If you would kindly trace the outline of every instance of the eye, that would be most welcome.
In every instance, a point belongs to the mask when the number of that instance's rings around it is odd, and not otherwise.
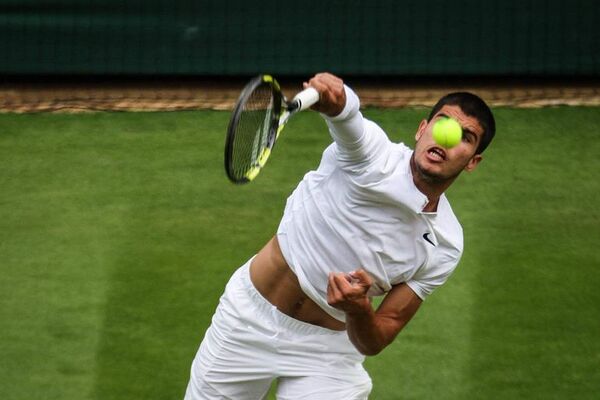
[[[468,131],[463,131],[462,140],[463,141],[469,143],[473,143],[477,140],[476,139],[475,135]]]

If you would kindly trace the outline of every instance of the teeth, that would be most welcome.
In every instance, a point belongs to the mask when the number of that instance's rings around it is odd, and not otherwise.
[[[430,149],[430,153],[435,155],[441,159],[444,159],[443,154],[437,149]]]

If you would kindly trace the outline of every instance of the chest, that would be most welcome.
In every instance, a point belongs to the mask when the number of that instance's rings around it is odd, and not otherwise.
[[[338,191],[337,205],[329,210],[332,214],[327,216],[327,220],[336,221],[335,226],[343,239],[352,259],[350,263],[357,267],[365,268],[374,280],[371,296],[377,296],[389,291],[393,285],[408,281],[430,265],[435,265],[437,259],[443,251],[445,241],[436,223],[437,215],[416,212],[404,203],[388,196],[372,187],[366,189],[361,187],[359,193]]]

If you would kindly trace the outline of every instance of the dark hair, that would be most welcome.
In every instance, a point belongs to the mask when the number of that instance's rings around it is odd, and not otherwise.
[[[487,147],[492,140],[495,134],[495,122],[494,117],[489,107],[481,98],[474,94],[467,92],[455,92],[446,95],[437,102],[433,108],[428,118],[429,122],[444,105],[458,105],[465,114],[477,119],[483,129],[483,136],[475,154],[481,154]]]

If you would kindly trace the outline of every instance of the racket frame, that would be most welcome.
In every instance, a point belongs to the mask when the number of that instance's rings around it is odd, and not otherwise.
[[[270,154],[270,151],[274,144],[278,133],[278,126],[281,113],[283,99],[278,83],[269,75],[259,75],[250,80],[243,89],[237,101],[231,116],[227,131],[224,159],[225,170],[230,181],[237,184],[243,184],[252,181],[266,162]],[[246,172],[242,178],[234,176],[231,166],[234,148],[235,132],[245,106],[253,92],[266,84],[270,87],[272,107],[266,146],[261,152],[254,166],[250,167]]]
[[[313,88],[308,88],[297,94],[292,101],[288,101],[282,92],[279,83],[271,75],[265,74],[257,76],[248,82],[242,91],[236,103],[229,123],[225,148],[225,168],[228,178],[233,182],[237,184],[242,184],[250,182],[254,180],[266,163],[278,138],[292,115],[309,107],[319,100],[319,93]],[[249,168],[241,179],[233,176],[230,167],[233,154],[233,143],[235,139],[235,131],[244,108],[249,98],[257,88],[266,84],[270,86],[273,106],[266,144],[257,158],[255,163]]]

